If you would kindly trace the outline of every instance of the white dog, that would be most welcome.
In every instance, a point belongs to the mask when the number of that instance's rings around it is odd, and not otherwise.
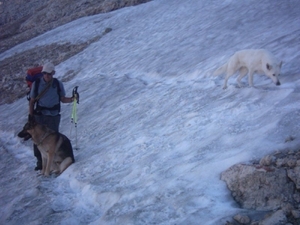
[[[227,82],[230,76],[234,74],[239,70],[240,74],[237,79],[238,84],[241,88],[241,79],[249,73],[248,78],[249,85],[253,87],[253,74],[255,73],[264,74],[270,78],[276,85],[280,85],[279,77],[282,64],[282,61],[280,62],[269,52],[263,49],[247,49],[236,52],[233,56],[232,55],[226,64],[217,69],[214,73],[215,76],[226,73],[225,81],[224,84],[223,89],[227,89]]]

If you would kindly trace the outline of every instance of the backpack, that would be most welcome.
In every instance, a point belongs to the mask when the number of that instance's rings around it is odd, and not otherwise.
[[[32,85],[32,83],[43,76],[42,72],[43,66],[38,66],[40,67],[30,68],[27,70],[27,74],[25,78],[28,88],[29,86],[29,91],[27,93],[27,99],[29,102],[30,98],[30,92]]]
[[[31,68],[27,70],[27,74],[25,79],[26,79],[27,85],[31,90],[32,83],[37,79],[42,77],[43,76],[42,72],[43,66],[38,66],[40,67]]]

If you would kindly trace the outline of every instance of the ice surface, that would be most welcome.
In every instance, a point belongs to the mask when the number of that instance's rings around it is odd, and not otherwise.
[[[234,1],[155,0],[148,3],[103,14],[83,18],[57,28],[18,46],[0,55],[0,60],[38,45],[67,42],[83,42],[101,34],[108,26],[113,30],[79,54],[56,66],[56,75],[59,79],[68,70],[73,69],[79,74],[64,86],[70,97],[73,87],[78,85],[81,101],[78,107],[78,148],[75,152],[76,163],[72,165],[58,178],[45,178],[38,176],[33,169],[35,165],[31,141],[23,142],[15,136],[27,119],[28,105],[26,98],[21,99],[12,104],[0,106],[1,115],[0,134],[0,163],[1,169],[0,220],[1,224],[145,224],[184,224],[219,225],[239,211],[224,182],[220,180],[220,173],[235,163],[248,162],[274,151],[299,148],[300,94],[299,66],[300,48],[300,5],[297,0],[281,1]],[[253,88],[248,87],[247,78],[242,81],[245,87],[237,88],[235,77],[229,79],[228,89],[222,90],[224,78],[211,76],[213,70],[224,63],[235,51],[248,48],[266,48],[284,62],[280,79],[282,86],[275,86],[268,77],[255,75]],[[62,109],[62,118],[60,131],[69,137],[75,146],[75,128],[70,122],[72,104],[63,104]],[[294,141],[285,143],[285,139],[291,135],[295,137]]]

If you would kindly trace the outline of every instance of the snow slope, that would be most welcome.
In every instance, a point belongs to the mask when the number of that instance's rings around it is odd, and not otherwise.
[[[62,74],[71,69],[78,72],[76,77],[64,85],[70,97],[73,87],[78,85],[81,99],[78,108],[78,141],[76,146],[74,125],[70,123],[72,104],[62,104],[62,118],[60,130],[72,140],[76,161],[60,177],[42,178],[33,170],[35,163],[31,141],[24,142],[15,136],[26,121],[28,112],[27,100],[21,99],[11,105],[1,105],[0,144],[1,187],[0,200],[0,224],[183,224],[224,224],[229,217],[240,211],[232,199],[224,182],[219,179],[220,173],[233,164],[257,159],[273,151],[299,148],[300,111],[299,107],[300,87],[299,73],[300,41],[300,3],[296,0],[279,1],[197,0],[155,0],[148,3],[74,21],[15,47],[0,55],[0,60],[38,45],[68,42],[76,43],[86,41],[101,34],[108,26],[113,30],[81,53],[56,66],[56,77],[62,78]],[[235,77],[230,78],[228,89],[222,90],[224,77],[212,77],[212,71],[225,62],[234,52],[246,48],[266,48],[284,62],[280,79],[282,86],[275,86],[268,77],[255,75],[253,88],[248,87],[247,79],[243,80],[245,87],[237,88]],[[296,138],[293,142],[284,142],[289,135]]]

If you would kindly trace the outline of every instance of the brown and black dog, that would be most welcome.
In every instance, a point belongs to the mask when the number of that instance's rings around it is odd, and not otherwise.
[[[54,131],[45,126],[38,123],[34,120],[34,117],[30,117],[28,121],[24,126],[22,131],[18,133],[18,137],[26,139],[31,135],[32,140],[37,146],[37,147],[41,153],[42,157],[42,168],[41,175],[49,176],[51,172],[55,173],[60,174],[65,170],[73,163],[75,162],[72,146],[69,139],[64,135],[60,133]]]

